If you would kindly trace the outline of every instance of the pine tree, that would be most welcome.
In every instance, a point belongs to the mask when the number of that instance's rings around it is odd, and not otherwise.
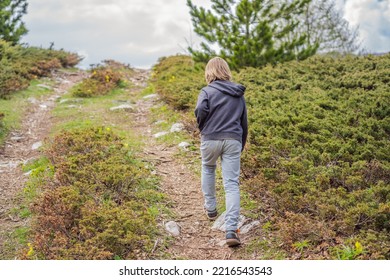
[[[200,51],[189,47],[189,51],[196,61],[207,61],[210,57],[218,55],[226,59],[232,68],[237,70],[244,67],[260,67],[270,63],[274,64],[296,59],[302,60],[316,53],[318,44],[308,45],[306,33],[295,36],[294,30],[298,27],[298,22],[294,19],[304,12],[311,0],[295,0],[290,3],[286,1],[280,5],[276,5],[281,1],[265,0],[210,0],[213,4],[211,10],[207,10],[202,7],[195,6],[191,0],[187,0],[195,32],[208,42],[202,42]],[[213,45],[220,49],[219,54],[213,49]],[[280,24],[282,21],[289,24]]]
[[[27,13],[27,9],[28,3],[24,0],[0,0],[0,39],[10,42],[14,44],[18,43],[21,37],[27,33],[28,31],[25,26],[24,22],[22,22],[22,16]]]

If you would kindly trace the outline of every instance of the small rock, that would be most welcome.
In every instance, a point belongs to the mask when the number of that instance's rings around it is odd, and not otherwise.
[[[152,94],[142,97],[145,99],[149,99],[158,98],[159,97],[158,94]]]
[[[10,140],[17,142],[19,142],[24,139],[24,137],[18,136],[13,136],[15,137],[11,137]]]
[[[79,106],[72,104],[74,105],[68,105],[67,108],[78,108]]]
[[[128,104],[123,104],[115,107],[111,107],[110,110],[111,111],[116,111],[121,110],[128,111],[132,111],[134,110],[133,106],[132,106]]]
[[[173,124],[170,130],[172,133],[175,132],[179,132],[183,130],[184,129],[184,125],[181,123],[177,123]]]
[[[216,221],[214,223],[212,227],[212,229],[217,230],[224,231],[226,230],[226,226],[225,222],[226,210],[224,213],[220,215]],[[246,221],[246,217],[242,215],[240,215],[238,223],[238,228],[241,228],[245,222]]]
[[[46,109],[49,107],[45,104],[41,104],[38,106],[42,109]]]
[[[153,135],[154,138],[158,138],[168,134],[170,132],[164,131],[162,132],[160,132]]]
[[[0,162],[0,168],[15,168],[21,163],[16,161],[16,162],[11,161],[9,162]]]
[[[29,102],[33,104],[35,104],[39,101],[35,98],[31,97],[27,99],[28,101]]]
[[[47,99],[50,101],[55,101],[61,98],[59,95],[54,95],[56,96],[53,96]]]
[[[191,145],[187,142],[181,142],[178,146],[181,148],[185,149],[189,147]]]
[[[38,84],[37,87],[46,88],[44,89],[52,90],[52,87],[44,84]]]
[[[164,120],[159,120],[154,123],[157,125],[162,124],[167,122]]]
[[[175,222],[174,221],[170,221],[165,224],[165,228],[168,232],[174,236],[176,236],[176,237],[180,235],[180,229],[179,225]]]
[[[112,103],[116,104],[129,103],[128,100],[113,100]]]
[[[32,146],[32,150],[36,150],[40,148],[43,144],[42,141],[41,141],[34,143]]]
[[[82,99],[63,99],[59,102],[60,104],[67,103],[84,103],[84,100]]]
[[[250,223],[245,225],[240,228],[240,233],[242,234],[246,234],[250,231],[255,227],[261,224],[260,223],[260,222],[256,220]]]

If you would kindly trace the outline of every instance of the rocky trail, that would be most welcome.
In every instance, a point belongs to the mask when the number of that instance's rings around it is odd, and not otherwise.
[[[169,259],[234,259],[243,258],[237,253],[239,249],[226,247],[224,232],[215,228],[215,224],[207,219],[203,209],[203,200],[198,175],[193,172],[190,167],[177,157],[179,147],[175,145],[170,145],[157,140],[156,136],[152,133],[154,124],[151,119],[151,108],[161,103],[158,94],[153,94],[139,99],[136,104],[137,109],[128,113],[133,115],[134,125],[131,129],[142,138],[145,145],[141,156],[154,164],[156,175],[160,177],[160,190],[167,195],[172,204],[172,209],[175,215],[174,221],[162,221],[161,226],[169,234],[173,236],[173,240],[165,250]],[[49,134],[53,119],[51,112],[56,105],[56,101],[76,83],[86,76],[85,72],[68,73],[64,72],[57,72],[54,77],[56,83],[51,90],[54,92],[39,99],[29,98],[31,105],[25,116],[20,130],[11,132],[4,146],[0,152],[0,253],[9,232],[29,221],[19,219],[11,214],[11,210],[14,206],[17,193],[23,189],[28,176],[22,172],[21,165],[27,161],[35,159],[40,155],[39,150],[43,140]],[[140,93],[146,86],[151,71],[136,69],[134,76],[129,79],[136,86],[134,90]],[[245,232],[247,232],[258,223],[247,220]],[[158,239],[155,243],[155,248],[163,248],[162,240]],[[250,234],[244,234],[240,236],[244,244]],[[242,224],[246,219],[242,217]]]
[[[171,232],[175,239],[168,252],[173,259],[189,259],[193,260],[216,259],[232,259],[239,258],[236,253],[238,248],[230,248],[225,245],[225,233],[217,228],[223,227],[223,216],[214,223],[208,220],[203,209],[203,198],[200,185],[200,178],[191,170],[189,166],[177,159],[175,155],[178,151],[179,147],[159,143],[156,139],[157,134],[152,134],[152,123],[150,119],[150,109],[158,103],[159,99],[158,95],[153,94],[138,101],[136,107],[139,108],[135,116],[136,119],[134,129],[138,135],[142,135],[145,141],[145,148],[144,152],[145,158],[155,163],[157,174],[161,179],[161,190],[168,195],[173,204],[174,211],[177,218],[173,221],[164,221],[165,228],[171,228]],[[243,243],[249,236],[248,232],[254,227],[258,225],[258,221],[249,221],[243,216],[240,217],[241,225],[246,224],[241,230],[245,233],[240,236]],[[147,77],[148,71],[138,73],[144,78],[138,79],[141,81]]]

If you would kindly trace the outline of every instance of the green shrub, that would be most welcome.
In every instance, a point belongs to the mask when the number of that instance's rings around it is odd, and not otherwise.
[[[97,127],[91,128],[78,129],[71,131],[62,131],[51,140],[46,149],[47,156],[53,166],[55,180],[42,186],[42,193],[32,207],[34,221],[32,229],[33,239],[29,253],[25,252],[25,258],[56,259],[145,259],[152,248],[154,236],[157,234],[155,216],[150,209],[154,209],[157,203],[164,197],[155,190],[155,180],[143,164],[134,158],[130,149],[125,147],[122,143],[123,139],[117,136],[109,128]]]
[[[0,135],[4,134],[5,133],[4,129],[4,125],[2,120],[4,117],[4,113],[0,112]]]
[[[311,257],[326,258],[336,257],[333,247],[341,248],[352,236],[360,236],[359,241],[366,249],[354,257],[369,259],[388,258],[388,252],[376,253],[376,247],[371,245],[374,238],[386,248],[390,247],[389,229],[390,177],[390,54],[380,56],[352,56],[342,57],[316,56],[301,62],[291,62],[274,66],[267,66],[261,69],[248,68],[235,75],[235,80],[248,88],[245,95],[248,109],[249,139],[242,157],[242,167],[245,178],[243,188],[263,209],[276,228],[274,235],[284,243],[283,247],[292,257],[296,252],[296,245],[304,240],[309,244]],[[181,56],[162,59],[155,69],[159,70],[155,75],[156,88],[168,102],[178,109],[194,108],[199,90],[203,85],[203,70],[193,65],[190,58]],[[351,244],[344,245],[353,248]]]
[[[7,98],[14,92],[25,88],[29,85],[29,81],[37,78],[51,75],[51,71],[63,67],[72,67],[78,64],[82,59],[76,54],[67,52],[60,50],[51,50],[33,47],[25,47],[18,45],[14,46],[3,40],[0,40],[0,98]]]
[[[123,87],[125,84],[125,72],[132,70],[125,66],[111,61],[106,61],[105,65],[92,68],[91,71],[92,72],[91,76],[83,80],[80,84],[76,85],[73,89],[73,95],[79,97],[90,97],[104,95],[108,94],[112,89]]]
[[[206,85],[203,74],[204,65],[200,63],[194,63],[191,57],[187,56],[180,55],[167,58],[161,58],[158,64],[154,66],[152,74],[152,81],[154,82],[156,89],[166,102],[177,109],[194,109],[196,104],[196,99],[202,87]]]

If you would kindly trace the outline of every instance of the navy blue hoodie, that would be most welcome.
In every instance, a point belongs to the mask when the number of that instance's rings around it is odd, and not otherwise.
[[[197,105],[195,110],[195,114],[202,137],[202,141],[213,140],[235,139],[242,143],[242,149],[244,148],[246,141],[248,132],[247,115],[246,103],[244,98],[245,86],[228,81],[217,80],[202,89],[199,95]]]

